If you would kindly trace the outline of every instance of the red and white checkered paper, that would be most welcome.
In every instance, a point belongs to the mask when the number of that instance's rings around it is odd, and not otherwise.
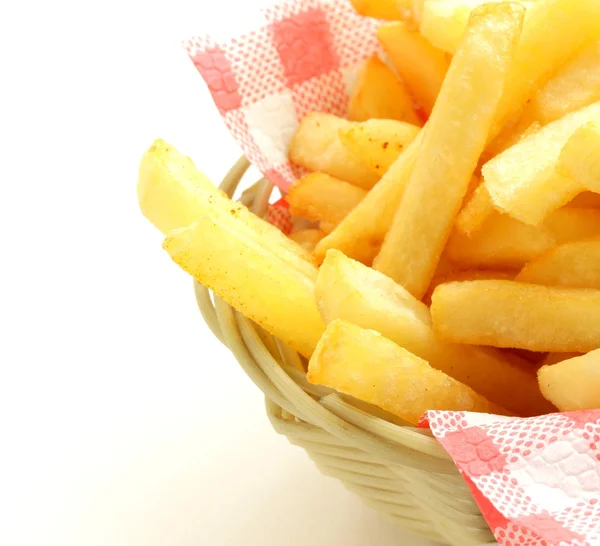
[[[423,416],[421,426],[429,426],[435,436],[452,457],[465,480],[498,542],[501,546],[591,546],[600,544],[600,409],[553,414],[532,418],[513,418],[465,412],[430,411]]]
[[[285,192],[301,172],[287,161],[287,148],[301,118],[309,111],[323,111],[342,116],[346,113],[349,94],[362,61],[379,51],[376,36],[378,21],[358,16],[346,0],[263,0],[263,9],[236,15],[236,26],[230,35],[200,35],[185,41],[186,51],[206,82],[226,125],[248,158],[269,179]],[[600,415],[599,411],[560,413],[526,420],[459,412],[428,412],[423,420],[453,458],[464,477],[499,543],[506,546],[600,545]],[[292,227],[286,203],[282,200],[269,208],[268,219],[286,232]]]
[[[267,178],[284,191],[294,182],[299,171],[287,161],[287,149],[301,118],[310,111],[322,111],[344,116],[347,110],[349,93],[361,62],[379,51],[376,32],[380,22],[357,15],[347,0],[286,0],[279,2],[263,0],[263,7],[250,16],[241,15],[234,36],[197,36],[184,42],[185,49],[206,83],[226,125],[248,158]],[[238,29],[247,19],[247,28]]]

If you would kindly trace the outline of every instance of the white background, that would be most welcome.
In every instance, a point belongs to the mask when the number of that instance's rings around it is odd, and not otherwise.
[[[204,325],[195,307],[190,281],[160,249],[161,237],[137,210],[135,187],[138,159],[155,137],[163,137],[191,156],[215,182],[239,155],[210,101],[200,77],[179,48],[179,40],[209,25],[225,25],[236,10],[233,2],[132,2],[108,0],[95,3],[81,2],[3,3],[0,9],[0,223],[1,231],[0,336],[0,543],[8,545],[80,546],[195,545],[232,546],[419,545],[360,504],[336,482],[319,475],[303,452],[272,432],[264,413],[262,397]]]

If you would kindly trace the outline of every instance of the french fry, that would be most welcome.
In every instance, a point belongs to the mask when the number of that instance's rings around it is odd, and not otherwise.
[[[464,34],[471,12],[479,5],[490,3],[490,0],[424,0],[422,13],[419,27],[421,34],[435,46],[442,50],[454,54]],[[516,0],[525,7],[529,7],[534,2],[525,0]]]
[[[289,160],[312,171],[321,171],[362,188],[369,189],[376,183],[379,177],[352,155],[342,144],[338,135],[339,129],[351,126],[349,121],[329,114],[313,112],[306,115],[302,120],[292,139],[289,149]]]
[[[362,189],[323,173],[310,173],[292,185],[286,197],[292,215],[301,216],[313,221],[319,221],[321,230],[327,233],[331,232],[343,219],[368,193]]]
[[[476,233],[495,210],[492,200],[484,184],[480,184],[476,189],[471,196],[467,198],[465,203],[456,218],[455,224],[456,230],[460,233],[468,236],[472,236]]]
[[[257,232],[265,245],[274,249],[289,265],[305,272],[314,270],[314,260],[310,253],[294,242],[290,240],[278,229],[254,215],[244,206],[231,200],[221,191],[216,188],[195,166],[193,161],[159,138],[145,153],[141,161],[137,189],[140,207],[144,215],[164,234],[175,229],[188,226],[202,216],[220,213],[233,221],[240,223]]]
[[[457,216],[455,224],[457,230],[461,233],[470,236],[474,234],[483,224],[488,217],[496,210],[493,202],[484,184],[481,184],[465,202],[461,210]],[[530,135],[535,133],[541,129],[541,124],[536,121],[530,123],[530,119],[522,118],[516,125],[509,128],[491,143],[486,149],[480,161],[486,162],[493,157],[517,143]]]
[[[404,121],[416,125],[423,125],[413,108],[412,98],[404,84],[396,76],[376,55],[365,61],[358,73],[356,82],[350,100],[348,114],[348,119],[352,121],[365,121],[371,119],[383,119]]]
[[[534,117],[545,125],[581,108],[600,100],[600,41],[595,41],[590,45],[583,48],[578,52],[540,89],[534,95],[528,107]]]
[[[515,280],[515,271],[498,269],[499,270],[487,269],[467,269],[465,270],[452,271],[445,274],[434,276],[430,285],[422,301],[427,305],[431,306],[431,297],[436,287],[442,284],[450,282],[477,280]]]
[[[569,178],[576,182],[582,187],[600,194],[600,125],[592,123],[584,126],[577,130],[565,145],[561,153],[558,161],[557,170],[560,174]]]
[[[356,11],[361,15],[380,19],[395,20],[401,19],[401,8],[410,9],[411,7],[409,0],[350,0],[350,2]]]
[[[595,193],[587,191],[584,191],[573,198],[566,206],[568,207],[581,208],[600,209],[600,194]]]
[[[481,412],[509,415],[508,411],[490,402],[472,389],[430,366],[426,361],[414,355],[372,330],[367,330],[341,320],[335,320],[328,325],[309,363],[308,378],[310,382],[326,386],[374,405],[414,424],[418,424],[419,419],[425,411],[434,409]]]
[[[455,343],[490,345],[495,347],[516,348],[542,352],[586,352],[600,347],[600,330],[597,326],[600,320],[600,290],[543,286],[503,280],[480,280],[442,284],[433,292],[431,308],[434,330],[442,338]]]
[[[400,286],[384,275],[353,260],[336,250],[330,250],[319,271],[315,292],[319,309],[325,322],[329,323],[336,319],[341,319],[358,325],[363,328],[375,330],[416,355],[426,360],[434,367],[468,385],[491,400],[521,415],[534,415],[552,410],[538,391],[534,376],[528,363],[519,358],[511,361],[495,350],[449,343],[438,338],[433,331],[429,309]]]
[[[397,71],[410,90],[412,95],[427,114],[431,113],[443,81],[449,66],[449,59],[447,55],[433,46],[415,30],[411,29],[406,23],[400,22],[384,23],[378,30],[377,37]]]
[[[580,241],[580,240],[600,236],[600,210],[592,209],[580,209],[572,207],[565,207],[550,214],[542,224],[542,228],[553,237],[557,245]]]
[[[207,177],[196,168],[191,158],[183,155],[174,148],[161,139],[157,139],[144,154],[140,163],[137,187],[137,192],[140,208],[143,214],[164,234],[172,230],[190,225],[202,215],[202,209],[198,202],[205,201],[207,195],[221,195],[226,200],[225,195],[217,189]]]
[[[480,156],[484,149],[495,112],[501,98],[503,85],[520,33],[525,9],[515,4],[498,3],[482,6],[474,10],[462,42],[453,60],[424,133],[423,141],[413,171],[390,230],[374,263],[375,268],[387,274],[420,299],[430,283]],[[452,137],[448,136],[448,126],[453,128]]]
[[[548,251],[526,265],[515,279],[520,282],[553,286],[567,286],[583,288],[593,288],[600,289],[600,238],[592,240],[588,240],[562,245]]]
[[[363,263],[370,265],[376,255],[391,224],[396,210],[403,196],[405,187],[413,167],[416,154],[421,142],[422,131],[418,136],[399,157],[376,185],[367,195],[344,219],[329,235],[322,239],[315,249],[314,255],[318,261],[322,261],[327,251],[332,248],[340,250],[346,255]]]
[[[600,3],[595,0],[546,0],[534,2],[529,8],[515,57],[505,87],[502,100],[496,116],[496,121],[490,133],[490,139],[497,135],[503,127],[518,117],[533,94],[546,82],[584,45],[600,39]]]
[[[589,122],[600,122],[600,101],[570,114],[544,127],[538,132],[519,142],[484,165],[482,171],[486,187],[496,207],[507,212],[512,216],[526,223],[535,225],[541,223],[548,213],[570,201],[581,189],[576,182],[557,173],[555,169],[561,152],[565,144],[577,129]]]
[[[342,143],[354,156],[380,176],[384,174],[413,140],[417,137],[420,131],[419,127],[408,123],[398,121],[373,119],[365,122],[355,124],[339,130],[339,137]]]
[[[484,222],[478,231],[469,236],[464,235],[455,229],[451,235],[446,246],[446,254],[451,261],[464,268],[484,267],[517,269],[558,245],[573,242],[592,237],[600,236],[600,210],[568,207],[553,211],[540,226],[532,226],[521,222],[505,214],[494,211]]]
[[[582,355],[582,353],[577,353],[571,352],[573,353],[549,353],[543,362],[543,366],[550,366],[569,359],[577,357]]]
[[[550,401],[561,411],[568,411],[594,409],[600,407],[600,350],[596,350],[584,355],[564,360],[556,364],[542,367],[538,372],[538,377],[540,388],[545,397]]]
[[[507,215],[495,211],[483,222],[482,227],[469,237],[462,234],[456,229],[452,232],[446,246],[446,253],[451,261],[464,268],[486,268],[519,269],[526,263],[556,245],[556,241],[549,232],[541,228],[527,225],[514,219]]]
[[[290,239],[291,239],[310,252],[312,252],[320,240],[324,237],[325,233],[318,229],[304,229],[293,232],[289,235]]]
[[[190,226],[168,233],[163,245],[173,260],[183,269],[229,304],[305,356],[310,357],[324,329],[324,324],[318,312],[314,298],[314,279],[289,266],[276,254],[277,250],[263,246],[262,238],[250,230],[233,222],[226,222],[222,216],[200,218]]]

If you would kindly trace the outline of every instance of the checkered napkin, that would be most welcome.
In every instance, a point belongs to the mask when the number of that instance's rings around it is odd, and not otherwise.
[[[430,411],[423,416],[421,426],[429,426],[435,436],[452,457],[471,490],[487,522],[501,546],[585,546],[600,545],[600,410],[591,410],[553,414],[532,418],[512,418],[464,412]]]
[[[262,0],[262,9],[249,9],[242,3],[236,8],[235,25],[219,30],[221,34],[196,36],[184,42],[185,48],[207,85],[226,125],[248,158],[269,179],[285,192],[301,172],[287,161],[287,148],[300,120],[308,111],[322,111],[345,116],[349,94],[362,61],[379,51],[375,33],[380,22],[357,15],[346,0]],[[486,415],[450,412],[428,412],[423,421],[455,460],[499,543],[506,546],[600,545],[600,411],[557,414],[529,419],[513,419]],[[267,219],[287,232],[292,228],[287,204],[282,200],[270,207]]]

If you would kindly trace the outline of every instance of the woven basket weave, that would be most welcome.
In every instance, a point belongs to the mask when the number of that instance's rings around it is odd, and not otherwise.
[[[413,534],[452,546],[474,546],[492,541],[493,537],[467,487],[449,456],[428,431],[392,423],[377,416],[377,411],[366,409],[326,388],[310,384],[298,366],[304,361],[300,356],[219,299],[212,296],[205,287],[195,283],[195,293],[201,313],[212,331],[231,351],[245,372],[265,394],[267,414],[275,431],[286,436],[291,443],[303,447],[322,473],[341,480],[346,488],[360,496],[365,503]],[[273,186],[263,178],[242,194],[241,201],[259,216],[264,216]],[[220,188],[232,197],[250,164],[246,158],[242,158],[231,168]]]

